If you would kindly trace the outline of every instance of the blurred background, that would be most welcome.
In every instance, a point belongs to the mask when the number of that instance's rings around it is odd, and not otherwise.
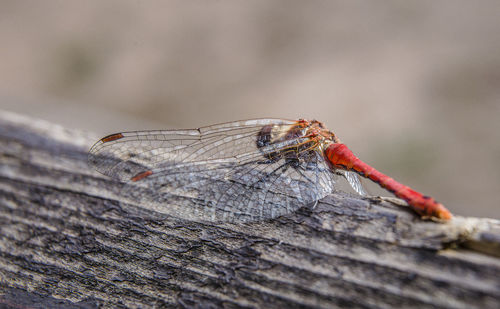
[[[242,1],[232,0],[202,1],[100,1],[2,1],[0,6],[0,109],[14,111],[102,135],[124,130],[195,127],[221,122],[259,117],[312,118],[324,121],[361,159],[405,184],[436,198],[456,214],[500,218],[500,1],[391,1],[377,2],[355,1]]]

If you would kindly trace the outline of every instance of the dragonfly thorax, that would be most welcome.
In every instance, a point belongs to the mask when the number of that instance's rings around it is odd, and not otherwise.
[[[272,162],[276,161],[280,159],[284,159],[288,162],[299,164],[301,161],[306,163],[316,159],[317,154],[322,152],[329,144],[339,142],[334,133],[329,131],[321,122],[315,120],[309,121],[302,119],[291,125],[285,125],[273,124],[267,125],[262,128],[257,136],[256,144],[264,156]]]

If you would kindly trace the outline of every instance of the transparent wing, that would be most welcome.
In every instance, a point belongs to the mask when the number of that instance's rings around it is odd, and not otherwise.
[[[219,124],[196,129],[180,130],[164,130],[127,132],[112,134],[100,140],[89,150],[89,164],[101,173],[124,182],[131,180],[134,176],[146,170],[152,170],[164,166],[190,162],[197,162],[215,159],[235,158],[241,156],[249,157],[258,153],[256,144],[258,135],[263,126],[267,125],[282,126],[285,131],[294,121],[278,119],[257,119]]]
[[[217,222],[245,222],[263,220],[277,217],[292,212],[301,207],[321,199],[332,192],[334,184],[333,174],[329,170],[320,154],[315,153],[314,157],[310,157],[307,162],[299,164],[288,162],[284,159],[270,162],[261,157],[243,164],[234,159],[228,159],[210,160],[193,164],[183,164],[165,167],[153,171],[152,175],[138,181],[129,183],[123,190],[123,196],[134,202],[139,202],[141,206],[163,213],[170,214],[180,218]]]
[[[91,148],[88,162],[101,173],[128,183],[122,189],[122,195],[130,202],[161,212],[188,219],[198,219],[208,221],[252,221],[273,218],[294,211],[303,206],[316,201],[332,192],[334,183],[333,176],[320,153],[308,151],[303,154],[297,153],[297,145],[311,142],[306,137],[292,138],[258,147],[257,142],[259,134],[264,126],[272,125],[274,129],[288,131],[295,122],[287,120],[273,119],[261,119],[227,123],[190,130],[174,130],[127,132],[110,135],[102,139]]]
[[[350,185],[358,194],[362,196],[366,196],[367,194],[360,180],[358,175],[356,173],[347,171],[339,170]]]

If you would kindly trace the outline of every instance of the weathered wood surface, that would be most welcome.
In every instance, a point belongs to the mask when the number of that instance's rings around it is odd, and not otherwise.
[[[185,221],[141,207],[120,202],[120,184],[87,168],[87,151],[97,137],[2,111],[0,120],[0,306],[19,308],[59,307],[63,308],[195,306],[206,307],[295,307],[402,308],[498,308],[500,304],[500,222],[496,220],[457,217],[449,223],[443,224],[421,220],[408,209],[384,202],[336,193],[324,199],[314,208],[306,207],[293,214],[268,221],[243,224],[211,224]]]

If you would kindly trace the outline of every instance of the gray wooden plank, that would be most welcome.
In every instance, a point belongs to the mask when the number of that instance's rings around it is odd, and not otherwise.
[[[455,217],[451,222],[445,224],[422,220],[408,209],[376,198],[362,198],[339,191],[324,199],[315,207],[304,207],[295,213],[268,221],[239,224],[214,224],[184,220],[131,203],[124,203],[120,198],[120,184],[87,168],[87,150],[98,137],[8,112],[0,112],[0,266],[0,304],[8,306],[19,300],[20,306],[30,307],[28,299],[51,302],[60,300],[64,306],[85,307],[157,307],[170,306],[259,307],[308,307],[391,308],[395,307],[470,308],[495,308],[499,306],[500,292],[500,221],[491,219]]]

